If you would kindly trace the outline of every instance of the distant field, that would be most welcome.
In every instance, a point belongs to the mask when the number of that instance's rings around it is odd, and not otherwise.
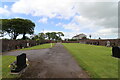
[[[10,72],[10,68],[8,66],[17,59],[16,58],[15,56],[2,56],[2,78],[15,78],[19,76],[17,75],[11,75]]]
[[[73,56],[77,61],[80,66],[87,72],[89,73],[89,75],[93,78],[118,78],[118,59],[111,56],[111,49],[110,47],[98,46],[84,44],[76,43],[63,43],[63,44]]]
[[[51,43],[47,43],[49,44],[44,44],[31,47],[22,49],[18,49],[21,50],[30,50],[39,49],[50,48],[51,47]],[[54,44],[56,43],[52,43],[52,46],[56,45]]]

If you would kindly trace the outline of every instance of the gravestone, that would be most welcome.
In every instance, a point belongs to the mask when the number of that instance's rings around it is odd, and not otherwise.
[[[97,42],[97,45],[99,45],[99,42]]]
[[[109,47],[110,47],[110,41],[105,42],[107,43],[106,46]]]
[[[17,56],[16,66],[17,64],[17,66],[15,70],[11,70],[11,72],[19,72],[25,68],[26,66],[27,68],[26,59],[26,55],[27,54],[23,53],[22,54]]]
[[[28,48],[30,46],[28,42],[27,45]]]
[[[120,58],[120,47],[112,47],[112,56],[115,57]]]

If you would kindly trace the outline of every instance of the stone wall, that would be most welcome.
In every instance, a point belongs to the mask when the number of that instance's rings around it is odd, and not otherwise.
[[[0,40],[1,44],[0,47],[2,52],[13,50],[18,49],[30,47],[38,45],[48,43],[52,43],[50,42],[54,43],[56,42],[47,40],[42,42],[33,40]],[[28,45],[29,45],[29,46],[28,47]]]
[[[11,50],[24,48],[28,47],[27,44],[28,43],[29,43],[29,47],[37,45],[37,42],[33,40],[28,40],[30,41],[24,40],[2,40],[2,52],[8,51]]]
[[[113,45],[120,46],[120,39],[86,39],[88,40],[84,40],[74,41],[61,41],[64,43],[81,43],[85,44],[98,45],[106,46],[108,40],[109,42],[110,40],[110,45],[113,46]]]

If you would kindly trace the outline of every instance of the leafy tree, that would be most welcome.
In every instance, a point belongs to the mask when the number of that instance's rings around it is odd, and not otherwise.
[[[62,40],[61,37],[62,36],[63,36],[65,35],[61,32],[59,32],[57,33],[59,38],[58,39],[58,40]]]
[[[99,39],[101,39],[100,36]]]
[[[31,38],[33,40],[37,40],[38,39],[38,35],[32,35]]]
[[[45,34],[43,33],[39,33],[38,36],[39,39],[41,40],[45,40]]]
[[[24,35],[29,34],[33,34],[34,32],[34,30],[35,24],[31,21],[27,19],[13,18],[15,19],[2,19],[2,30],[3,32],[7,32],[12,39],[16,39],[19,34],[23,34],[23,38],[22,39],[28,38]]]
[[[21,40],[31,40],[28,36],[25,36],[25,39],[23,39],[23,38],[22,36]]]
[[[7,33],[7,32],[10,33],[9,27],[10,25],[8,22],[10,21],[7,19],[0,19],[2,22],[0,24],[1,28],[0,26],[1,34],[2,36],[0,37],[2,37],[8,34]]]
[[[37,40],[36,39],[41,41],[41,42],[45,40],[47,37],[48,40],[52,40],[57,41],[61,40],[61,36],[63,36],[65,35],[61,32],[46,32],[48,33],[43,34],[45,33],[40,33],[32,38],[33,40]]]
[[[89,35],[89,36],[91,40],[91,35]]]
[[[24,35],[29,34],[33,34],[34,33],[34,29],[35,25],[31,20],[25,19],[21,21],[23,21],[23,22],[21,26],[20,34],[23,34],[23,39],[24,39],[28,38]]]
[[[84,37],[81,38],[83,39],[87,39],[85,35]]]
[[[51,39],[55,41],[57,39],[57,35],[56,34],[58,33],[54,32],[51,32]]]
[[[48,32],[47,31],[46,35],[49,41],[50,40],[54,40],[55,41],[62,40],[61,37],[62,36],[63,36],[65,35],[61,32],[50,32],[52,33]]]
[[[45,34],[49,41],[50,39],[51,41],[51,34],[52,33],[48,32]]]
[[[0,37],[3,37],[2,26],[2,20],[0,20]]]
[[[12,39],[16,39],[19,34],[20,25],[19,27],[17,19],[16,21],[11,19],[3,19],[2,22],[2,30],[3,32],[7,32]]]
[[[0,30],[0,37],[3,37],[4,35],[5,34],[1,31],[3,30]]]

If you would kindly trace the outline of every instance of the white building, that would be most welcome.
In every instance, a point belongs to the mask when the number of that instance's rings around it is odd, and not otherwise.
[[[74,39],[83,39],[84,37],[88,37],[86,35],[82,33],[82,34],[77,35],[71,38]]]

